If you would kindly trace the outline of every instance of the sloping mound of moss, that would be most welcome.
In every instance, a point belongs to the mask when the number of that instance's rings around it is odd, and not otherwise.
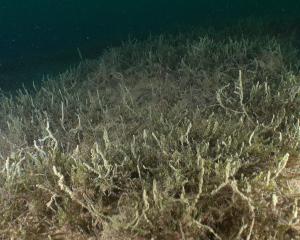
[[[142,42],[131,41],[118,48],[109,49],[96,61],[87,61],[53,79],[48,79],[33,94],[21,89],[15,97],[2,94],[0,102],[0,154],[1,161],[0,184],[0,234],[3,239],[210,239],[297,239],[300,233],[298,201],[300,194],[300,82],[298,53],[293,45],[283,40],[261,36],[237,38],[194,33],[190,36],[162,36]]]

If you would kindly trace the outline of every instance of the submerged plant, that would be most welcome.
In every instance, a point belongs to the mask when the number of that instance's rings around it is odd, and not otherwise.
[[[160,37],[143,42],[130,42],[121,47],[108,50],[98,60],[82,62],[79,66],[45,82],[41,88],[30,94],[25,90],[12,97],[2,94],[0,104],[0,153],[2,170],[0,174],[0,197],[1,215],[0,234],[3,239],[94,239],[297,239],[300,233],[298,201],[299,196],[300,86],[296,52],[292,45],[286,46],[275,38],[263,37],[236,39],[232,38],[224,39],[207,35],[189,39],[188,36],[170,37]]]

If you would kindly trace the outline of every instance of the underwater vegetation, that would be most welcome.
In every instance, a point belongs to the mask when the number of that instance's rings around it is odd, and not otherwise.
[[[145,41],[130,40],[117,48],[108,49],[98,60],[84,60],[80,65],[44,82],[32,92],[22,88],[14,97],[2,92],[0,102],[0,216],[0,239],[167,239],[224,239],[299,239],[300,233],[299,213],[300,181],[300,96],[299,53],[292,39],[287,36],[274,36],[261,33],[240,35],[227,30],[221,33],[196,31],[190,33],[152,37]]]

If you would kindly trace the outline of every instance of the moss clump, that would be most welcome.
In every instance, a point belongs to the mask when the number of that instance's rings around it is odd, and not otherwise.
[[[300,76],[298,70],[299,63],[296,48],[279,38],[257,36],[221,38],[214,35],[198,35],[194,33],[190,36],[163,36],[142,42],[128,42],[121,47],[108,50],[97,61],[86,61],[53,79],[49,79],[31,95],[24,89],[12,97],[2,94],[0,104],[0,152],[2,170],[0,174],[0,194],[1,215],[0,234],[2,238],[35,239],[47,238],[54,239],[189,239],[298,239],[300,231],[298,214],[300,139]]]

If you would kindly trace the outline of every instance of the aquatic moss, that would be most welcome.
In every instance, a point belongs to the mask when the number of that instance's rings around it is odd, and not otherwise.
[[[15,96],[8,96],[3,92],[0,102],[1,150],[0,196],[1,216],[0,233],[3,239],[70,239],[201,239],[296,239],[299,235],[298,199],[299,195],[300,83],[296,50],[292,45],[278,39],[266,36],[235,38],[221,38],[193,33],[193,38],[183,35],[152,38],[145,42],[131,41],[121,47],[108,50],[98,60],[82,62],[79,66],[44,82],[42,87],[31,94],[24,88]]]

